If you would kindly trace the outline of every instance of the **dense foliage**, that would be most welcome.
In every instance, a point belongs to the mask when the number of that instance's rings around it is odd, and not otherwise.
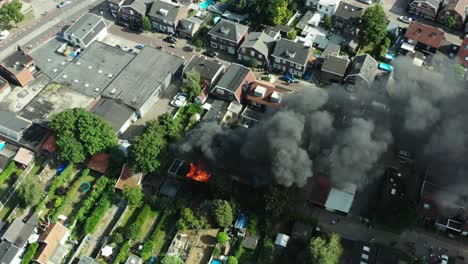
[[[103,196],[94,209],[91,215],[87,218],[83,229],[86,234],[90,234],[94,233],[94,232],[99,224],[100,224],[102,219],[110,207],[111,206],[111,202],[110,198],[106,195],[104,196]]]
[[[23,208],[25,208],[29,206],[33,206],[39,203],[41,199],[43,192],[40,187],[35,177],[26,177],[22,183],[18,188],[18,195],[19,205]]]
[[[162,259],[161,264],[184,264],[183,260],[180,257],[176,256],[169,256],[167,255]]]
[[[114,264],[118,264],[123,263],[125,262],[127,258],[131,248],[131,243],[128,241],[126,241],[122,246],[119,251],[119,252],[114,261]]]
[[[234,219],[233,211],[229,202],[224,200],[221,200],[217,199],[219,200],[214,200],[212,203],[212,211],[214,216],[217,223],[220,227],[227,227],[231,225]]]
[[[55,176],[44,199],[38,204],[36,208],[36,212],[38,212],[42,210],[45,206],[47,202],[52,200],[55,196],[55,194],[58,188],[59,188],[67,182],[70,182],[72,177],[75,170],[75,168],[73,164],[68,164],[66,168],[64,169],[60,175]]]
[[[229,240],[229,236],[224,232],[219,232],[217,236],[217,242],[220,244],[226,244]]]
[[[80,208],[76,214],[71,217],[70,223],[74,224],[75,222],[84,220],[86,214],[90,212],[90,211],[94,205],[94,204],[103,193],[110,181],[107,177],[102,176],[102,177],[97,180],[94,188],[88,197],[84,201],[81,205]]]
[[[340,241],[340,237],[336,234],[332,234],[327,240],[321,237],[316,237],[310,240],[310,254],[312,259],[312,263],[321,264],[338,264],[343,251]]]
[[[145,172],[150,173],[155,171],[159,168],[160,164],[160,155],[167,145],[167,143],[164,137],[165,135],[160,126],[155,123],[148,123],[148,124],[143,134],[134,138],[131,146],[129,149],[129,157],[131,162],[133,166],[136,170]]]
[[[110,125],[97,116],[80,108],[76,108],[72,109],[68,109],[53,116],[49,127],[56,133],[57,140],[58,154],[58,159],[76,163],[84,162],[85,158],[91,155],[108,150],[111,147],[117,144],[117,138]]]
[[[359,26],[359,32],[361,40],[361,46],[378,45],[385,38],[386,34],[387,22],[387,18],[384,10],[381,5],[374,5],[367,8],[364,13],[361,19]]]
[[[21,264],[27,264],[32,263],[34,257],[38,248],[39,248],[39,244],[40,243],[36,242],[29,245],[28,246],[25,253],[24,254],[21,261]]]
[[[135,207],[137,208],[142,206],[143,202],[143,192],[140,186],[130,187],[132,186],[125,185],[124,187],[123,194],[124,198],[127,202],[130,207]]]
[[[10,2],[8,2],[3,4],[1,9],[0,10],[0,22],[2,23],[4,27],[8,26],[10,22],[14,22],[16,26],[19,22],[20,22],[24,20],[24,15],[21,11],[22,7],[22,3],[18,0],[14,0]]]
[[[201,81],[200,73],[195,70],[191,70],[191,71],[185,73],[183,84],[181,88],[182,91],[187,94],[189,102],[201,93],[201,85],[200,81]]]
[[[181,211],[179,218],[176,225],[177,229],[180,230],[194,229],[199,230],[205,227],[206,225],[206,220],[202,217],[197,217],[190,208],[183,208]]]

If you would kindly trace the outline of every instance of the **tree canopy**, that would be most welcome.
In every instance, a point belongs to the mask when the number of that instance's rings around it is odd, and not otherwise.
[[[19,0],[13,0],[13,1],[9,3],[5,3],[0,10],[0,20],[4,25],[8,25],[12,20],[16,25],[20,22],[24,20],[24,16],[21,12],[22,4]]]
[[[180,257],[176,256],[171,256],[167,255],[161,260],[161,264],[184,264],[184,262]]]
[[[143,19],[142,23],[142,27],[144,31],[150,31],[152,29],[151,22],[148,16],[144,16]]]
[[[189,100],[191,100],[197,96],[201,93],[201,85],[200,81],[201,81],[200,73],[198,72],[194,69],[190,71],[185,73],[183,84],[181,88],[182,91],[187,94]]]
[[[229,256],[227,263],[228,264],[238,264],[238,259],[234,256]]]
[[[265,238],[259,256],[259,263],[261,264],[265,264],[272,263],[273,261],[274,251],[275,249],[273,241],[269,238]]]
[[[290,4],[288,0],[254,0],[253,4],[253,8],[250,9],[251,13],[252,13],[253,23],[258,24],[278,25],[286,23],[295,11],[295,8],[292,3]]]
[[[218,199],[219,200],[214,200],[212,203],[212,211],[214,216],[217,223],[220,227],[227,227],[231,225],[234,219],[233,211],[231,206],[229,202],[224,200],[220,200]]]
[[[375,5],[366,9],[362,17],[361,16],[361,21],[359,25],[359,33],[361,40],[361,46],[374,45],[378,45],[383,39],[386,35],[387,22],[387,18],[383,8],[381,5]]]
[[[217,240],[219,244],[226,244],[229,240],[229,236],[224,232],[219,232],[217,236]]]
[[[194,229],[199,230],[206,226],[206,222],[204,218],[202,217],[197,217],[194,213],[190,208],[183,208],[181,211],[180,216],[176,224],[177,229],[180,230]]]
[[[110,125],[97,116],[80,108],[75,108],[73,109],[68,109],[53,116],[50,125],[50,127],[56,134],[58,150],[58,158],[61,160],[77,163],[83,162],[87,156],[108,150],[111,147],[117,145],[117,138]]]
[[[311,239],[310,244],[310,251],[312,263],[317,264],[338,264],[343,251],[340,241],[340,236],[334,233],[327,239],[320,237],[316,237]]]
[[[453,16],[446,16],[443,21],[447,27],[452,28],[452,29],[457,27],[457,21],[455,17]]]
[[[123,194],[124,198],[127,202],[130,207],[135,207],[137,208],[142,206],[143,202],[143,194],[142,190],[139,186],[131,187],[127,185],[125,186],[124,187]]]
[[[18,195],[19,203],[22,208],[25,208],[29,206],[33,206],[39,203],[41,199],[43,192],[34,177],[26,177],[26,178],[23,183],[19,186],[18,191]]]

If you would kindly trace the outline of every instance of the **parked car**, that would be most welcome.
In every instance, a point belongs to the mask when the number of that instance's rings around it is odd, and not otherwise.
[[[370,5],[372,4],[372,0],[358,0],[359,2]]]
[[[130,48],[127,46],[125,46],[120,49],[124,50],[122,51],[129,52]]]
[[[72,1],[68,0],[66,0],[62,2],[57,5],[57,8],[62,8],[72,3]]]
[[[288,83],[298,83],[298,80],[294,78],[291,74],[287,74],[283,76],[280,78]]]
[[[135,46],[136,49],[140,49],[140,50],[144,48],[146,46],[144,44],[140,43]]]
[[[9,36],[10,32],[8,30],[4,30],[0,32],[0,41],[5,39]]]
[[[406,16],[402,16],[398,17],[398,20],[406,24],[410,24],[413,20],[413,18]]]
[[[171,44],[175,44],[177,42],[176,38],[169,36],[167,37],[163,40]]]
[[[182,98],[186,98],[185,99],[187,98],[187,94],[183,92],[182,93],[181,91],[177,93],[173,98],[174,100],[178,100]]]
[[[122,48],[118,43],[117,45],[116,43],[115,48],[121,49]]]
[[[179,92],[180,93],[176,94],[170,104],[173,106],[178,108],[184,106],[187,100],[187,95],[185,93]]]
[[[217,55],[216,52],[210,50],[206,50],[208,51],[203,52],[203,56],[204,55],[211,58],[217,57],[215,56]]]

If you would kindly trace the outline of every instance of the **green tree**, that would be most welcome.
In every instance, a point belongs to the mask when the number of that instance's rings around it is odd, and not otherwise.
[[[9,3],[5,3],[0,10],[0,20],[1,20],[3,24],[7,25],[12,21],[14,22],[16,26],[20,22],[24,20],[24,16],[21,12],[22,4],[19,0],[13,0],[13,1]]]
[[[379,59],[383,59],[385,56],[387,52],[389,47],[390,47],[391,42],[390,38],[386,37],[385,37],[381,43],[378,50],[378,56],[377,56]]]
[[[150,31],[152,29],[151,22],[148,16],[144,16],[143,19],[142,23],[142,27],[144,31]]]
[[[200,49],[203,48],[204,44],[204,41],[202,39],[198,39],[194,41],[196,42],[194,43],[196,47]]]
[[[72,109],[68,109],[53,116],[49,127],[56,133],[59,159],[75,163],[79,163],[85,160],[87,156],[106,151],[117,144],[117,138],[110,125],[97,116],[80,108],[76,108]]]
[[[268,264],[273,262],[274,250],[274,245],[273,241],[269,238],[265,238],[263,242],[263,245],[260,252],[259,257],[259,263],[262,264]]]
[[[133,223],[129,225],[124,229],[124,237],[128,240],[136,240],[139,238],[140,232],[140,231],[136,223]]]
[[[223,245],[227,243],[229,240],[229,236],[224,232],[219,232],[217,236],[217,241],[219,244],[223,244]]]
[[[178,139],[179,136],[182,128],[179,119],[173,117],[173,115],[169,113],[165,113],[159,117],[157,121],[160,126],[160,128],[164,133],[166,140],[171,141]]]
[[[294,29],[292,29],[292,30],[288,32],[287,37],[288,39],[293,40],[295,39],[297,35],[297,31]]]
[[[142,206],[143,202],[143,194],[142,190],[139,186],[131,187],[127,185],[124,186],[123,194],[124,198],[128,203],[130,207],[132,207],[137,208]]]
[[[264,206],[266,214],[271,216],[274,219],[278,219],[279,217],[289,213],[289,209],[290,205],[295,204],[296,196],[297,193],[293,187],[287,188],[280,186],[273,186],[273,185],[268,187],[268,188],[264,194],[264,200],[265,204]]]
[[[161,264],[184,264],[183,260],[180,257],[176,256],[171,256],[167,255],[161,260]]]
[[[164,138],[164,131],[160,130],[160,126],[153,125],[146,128],[142,135],[138,136],[133,139],[132,144],[129,149],[129,159],[133,166],[136,170],[145,172],[150,173],[155,171],[159,168],[160,164],[160,153],[164,150],[167,145],[167,142]]]
[[[332,20],[330,16],[325,16],[324,21],[324,26],[326,30],[330,30],[332,27]]]
[[[246,0],[236,0],[234,6],[236,10],[240,11],[244,11],[248,6],[248,1]]]
[[[361,21],[359,25],[359,33],[361,40],[361,46],[374,45],[380,43],[385,36],[386,36],[387,20],[383,7],[380,5],[375,5],[366,9],[362,17],[361,16]]]
[[[446,26],[452,29],[456,28],[458,24],[458,23],[455,17],[453,16],[446,16],[443,21]]]
[[[33,206],[39,203],[41,199],[43,192],[35,179],[35,177],[26,177],[24,181],[18,188],[18,195],[19,203],[22,208],[25,208],[29,206]]]
[[[116,231],[114,231],[111,237],[113,243],[117,244],[121,244],[123,241],[123,237],[121,233]]]
[[[176,229],[181,230],[194,229],[199,230],[206,226],[206,222],[204,218],[197,218],[193,212],[190,208],[183,208],[180,214],[180,216],[176,224]]]
[[[110,155],[109,166],[106,172],[106,175],[113,178],[118,178],[120,175],[123,165],[126,163],[127,159],[125,154],[117,145],[110,150]]]
[[[340,236],[334,233],[327,239],[324,239],[320,237],[316,237],[310,240],[310,254],[312,259],[312,263],[317,264],[338,264],[343,251],[340,241]]]
[[[229,256],[227,263],[228,264],[238,264],[238,259],[234,256]]]
[[[274,25],[278,25],[286,23],[289,17],[288,7],[288,3],[287,0],[276,0],[275,2],[274,0],[273,15],[273,23]]]
[[[200,84],[201,79],[200,75],[197,71],[193,69],[185,74],[183,84],[181,88],[182,91],[187,94],[189,101],[190,101],[201,93],[201,82]]]
[[[229,202],[224,200],[220,200],[218,199],[219,200],[214,200],[212,203],[212,211],[214,216],[217,223],[220,227],[227,227],[231,225],[234,219],[233,211],[231,206]]]

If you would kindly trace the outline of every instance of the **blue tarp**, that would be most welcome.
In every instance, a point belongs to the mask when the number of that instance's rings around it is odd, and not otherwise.
[[[394,71],[393,70],[393,67],[390,65],[386,63],[379,63],[378,68],[385,71],[390,72]]]
[[[0,142],[0,150],[1,150],[6,146],[6,142],[5,141],[1,141],[3,142]]]
[[[57,169],[57,170],[56,174],[59,175],[63,172],[66,167],[67,167],[68,163],[62,163]]]
[[[244,214],[240,214],[235,223],[235,226],[234,226],[236,229],[245,228],[247,227],[248,219],[246,215]]]

